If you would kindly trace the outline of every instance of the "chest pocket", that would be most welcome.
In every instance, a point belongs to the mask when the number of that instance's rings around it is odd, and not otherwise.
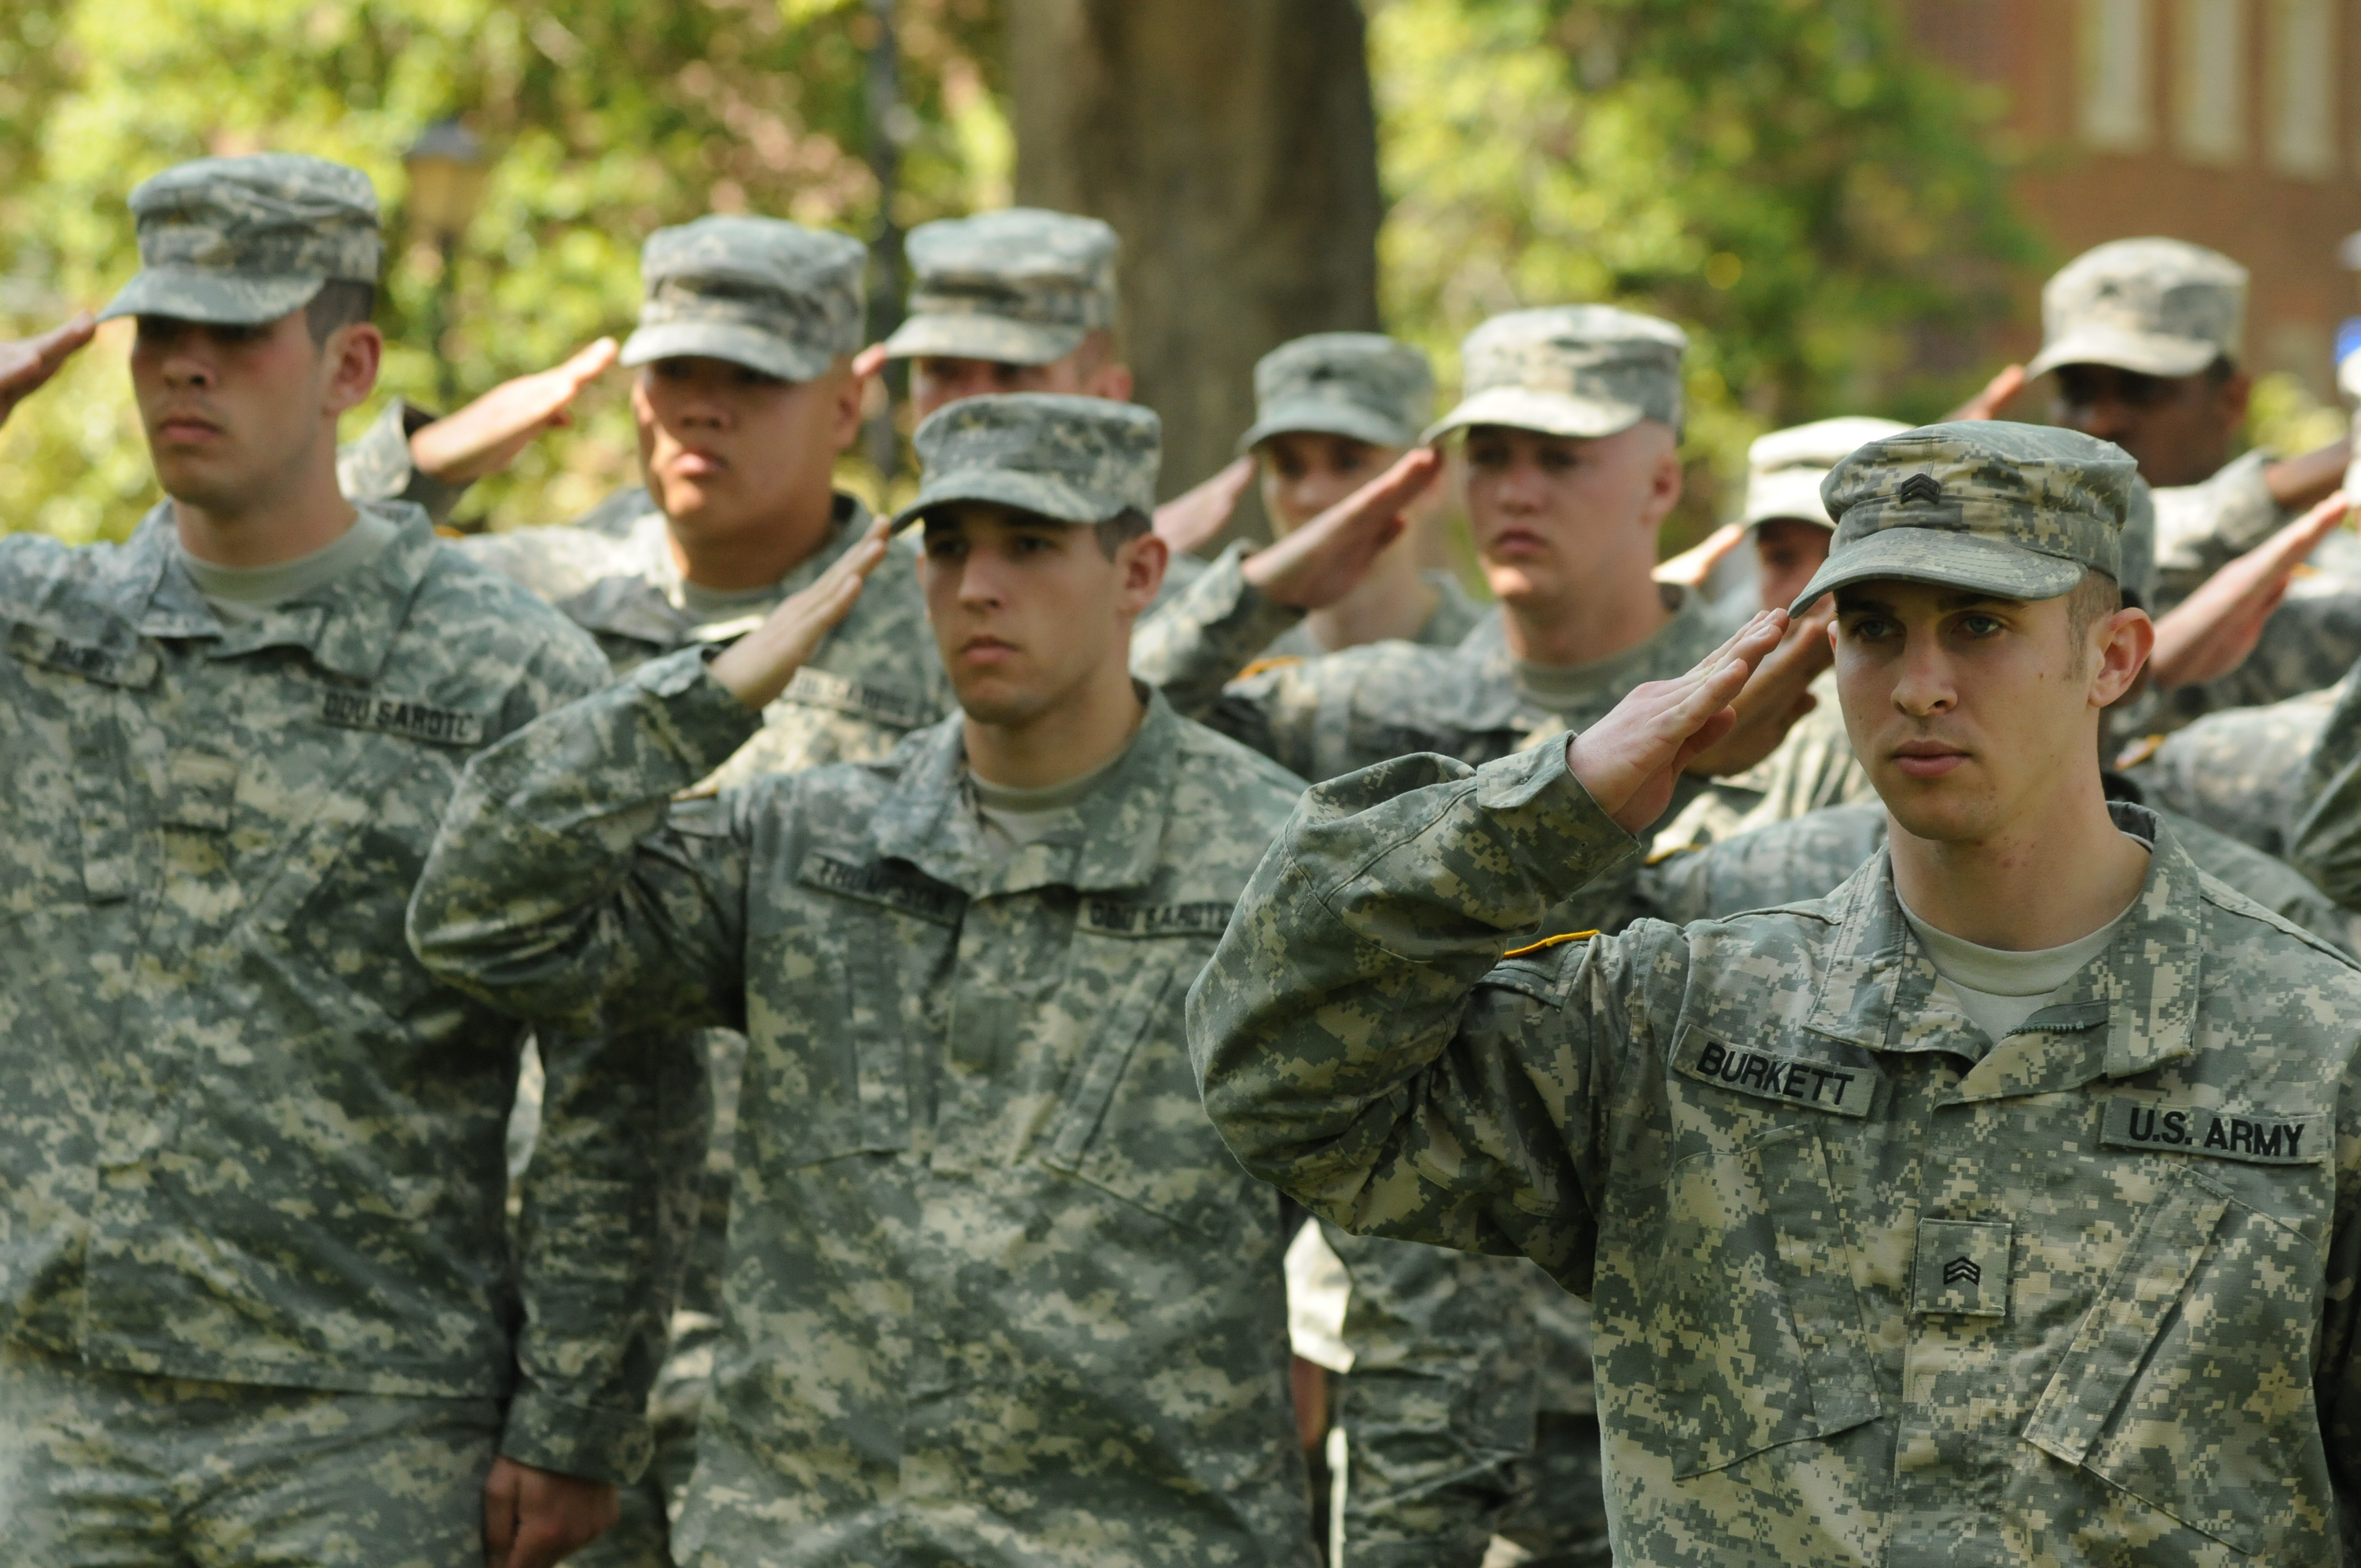
[[[2319,1244],[2240,1199],[2236,1183],[2319,1179],[2324,1166],[2258,1173],[2183,1170],[2162,1184],[2026,1424],[2024,1441],[2067,1464],[2079,1465],[2193,1530],[2250,1555],[2261,1549],[2266,1520],[2299,1506],[2293,1498],[2330,1497],[2312,1383],[2312,1286],[2319,1278]]]
[[[5,656],[27,667],[31,702],[16,721],[32,737],[48,729],[66,743],[55,751],[35,740],[11,753],[9,788],[0,792],[0,817],[8,818],[12,867],[17,875],[37,884],[27,903],[112,903],[129,898],[142,881],[130,788],[131,689],[152,684],[159,663],[152,650],[137,646],[105,647],[75,641],[25,622],[10,627]]]
[[[1187,991],[1210,957],[1229,914],[1228,905],[1185,905],[1151,908],[1085,898],[1080,912],[1066,982],[1053,1004],[1082,1030],[1084,1046],[1071,1069],[1038,1147],[1041,1163],[1092,1184],[1144,1211],[1214,1238],[1235,1237],[1248,1222],[1256,1190],[1206,1117],[1186,1046],[1183,1010]]]
[[[1829,1174],[1828,1154],[1816,1118],[1765,1130],[1733,1151],[1697,1155],[1674,1167],[1665,1179],[1662,1244],[1643,1288],[1654,1357],[1663,1369],[1675,1477],[1685,1478],[1725,1467],[1777,1444],[1835,1434],[1875,1418],[1880,1410],[1866,1327],[1852,1277],[1853,1236]]]
[[[403,927],[407,901],[473,744],[482,740],[480,722],[432,734],[339,723],[332,716],[291,759],[249,757],[241,773],[235,826],[249,901],[243,920],[247,951],[266,967],[298,960],[282,979],[330,1023],[369,1030],[461,1004],[458,996],[434,980],[410,951]]]
[[[758,921],[747,960],[749,1066],[741,1092],[741,1132],[759,1167],[785,1170],[860,1154],[896,1152],[910,1147],[913,1112],[907,998],[920,994],[949,957],[966,905],[962,894],[898,862],[865,862],[813,850],[801,862],[790,920],[768,931]]]

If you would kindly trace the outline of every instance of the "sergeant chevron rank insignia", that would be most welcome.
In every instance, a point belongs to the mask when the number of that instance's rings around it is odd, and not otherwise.
[[[2217,1109],[2169,1103],[2125,1095],[2110,1098],[2103,1114],[2102,1142],[2105,1146],[2200,1156],[2258,1164],[2292,1165],[2317,1163],[2330,1157],[2323,1115],[2317,1113],[2285,1115],[2267,1111]]]

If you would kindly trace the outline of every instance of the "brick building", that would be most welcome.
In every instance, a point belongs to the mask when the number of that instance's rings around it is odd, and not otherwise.
[[[2018,183],[2027,214],[2063,260],[2103,240],[2145,235],[2178,236],[2222,250],[2252,270],[2246,354],[2254,370],[2294,372],[2323,400],[2333,396],[2331,351],[2337,323],[2361,312],[2354,277],[2338,261],[2339,243],[2361,226],[2361,0],[1904,0],[1915,38],[1960,74],[2006,90],[2006,133],[2024,167]],[[2028,296],[2000,350],[2018,357],[2038,342],[2038,303]]]

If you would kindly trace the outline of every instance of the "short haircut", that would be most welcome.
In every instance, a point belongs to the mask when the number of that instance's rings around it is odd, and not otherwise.
[[[1109,561],[1114,560],[1124,544],[1152,531],[1152,518],[1137,508],[1127,508],[1114,516],[1092,525],[1094,536],[1103,554]]]
[[[2095,624],[2123,609],[2123,596],[2116,579],[2097,569],[2086,566],[2081,577],[2067,595],[2069,641],[2080,666],[2089,632]]]
[[[378,291],[374,284],[349,280],[333,279],[324,283],[303,308],[308,332],[315,346],[324,345],[328,338],[342,327],[368,323],[372,317]]]
[[[2236,364],[2228,354],[2218,354],[2202,373],[2208,386],[2218,387],[2227,382],[2237,373]]]

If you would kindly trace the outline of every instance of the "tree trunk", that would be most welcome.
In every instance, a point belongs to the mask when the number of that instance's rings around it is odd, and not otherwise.
[[[1178,493],[1222,466],[1253,417],[1252,364],[1286,339],[1321,330],[1374,330],[1378,324],[1375,245],[1381,209],[1363,16],[1356,0],[1010,0],[1007,16],[1020,203],[1102,217],[1121,234],[1122,342],[1143,402],[1164,418],[1163,494]]]

